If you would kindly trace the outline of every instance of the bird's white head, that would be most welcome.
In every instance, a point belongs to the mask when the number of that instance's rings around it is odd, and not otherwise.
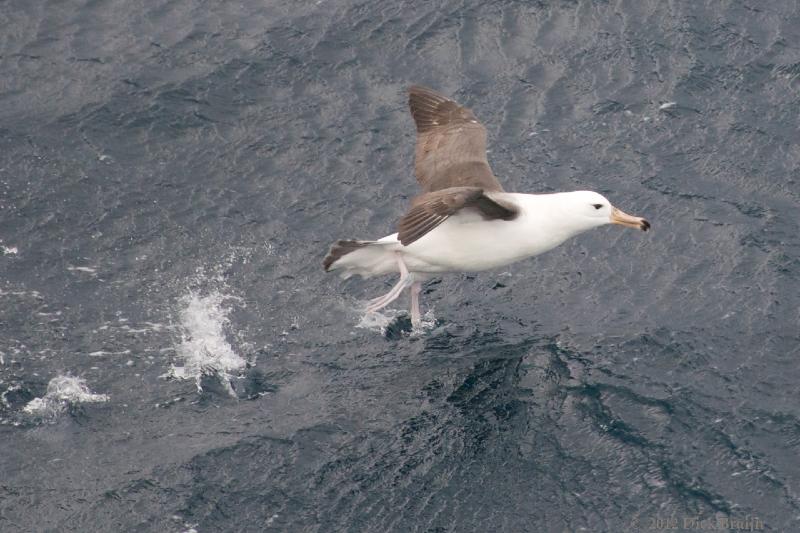
[[[643,218],[627,214],[614,206],[601,194],[591,191],[574,191],[576,192],[563,193],[559,203],[564,217],[570,219],[575,230],[582,231],[608,224],[615,224],[647,231],[650,227],[650,223]]]

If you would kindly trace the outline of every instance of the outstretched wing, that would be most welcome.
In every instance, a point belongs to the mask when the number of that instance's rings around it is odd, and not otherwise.
[[[452,187],[423,194],[413,200],[411,209],[400,219],[398,230],[398,239],[403,245],[407,246],[420,238],[443,222],[449,217],[464,209],[470,208],[476,210],[485,220],[512,220],[518,215],[518,208],[511,203],[490,198],[484,194],[484,190],[479,187]]]
[[[461,106],[456,102],[428,88],[415,85],[409,88],[409,106],[417,128],[417,138],[415,158],[415,172],[418,180],[424,191],[429,192],[455,187],[477,187],[487,191],[503,191],[502,187],[492,172],[486,156],[486,130],[469,109]]]

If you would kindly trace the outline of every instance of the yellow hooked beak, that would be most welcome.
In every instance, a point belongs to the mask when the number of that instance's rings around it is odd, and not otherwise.
[[[650,227],[650,223],[646,219],[626,214],[614,206],[610,217],[611,223],[633,228],[640,229],[643,231],[647,231]]]

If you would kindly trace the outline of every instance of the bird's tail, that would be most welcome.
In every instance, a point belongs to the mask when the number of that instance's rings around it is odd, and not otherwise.
[[[323,261],[325,271],[341,270],[342,277],[347,278],[355,274],[367,277],[390,272],[397,271],[397,264],[392,252],[398,243],[394,241],[339,240],[334,243]]]

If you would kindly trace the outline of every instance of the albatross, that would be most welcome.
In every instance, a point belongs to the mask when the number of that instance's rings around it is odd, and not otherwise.
[[[409,88],[409,107],[416,126],[415,174],[423,192],[411,200],[410,206],[397,225],[397,232],[377,240],[339,240],[333,244],[323,262],[325,271],[339,271],[346,278],[356,274],[365,277],[399,272],[400,279],[389,292],[368,302],[367,312],[378,311],[393,302],[405,289],[409,289],[412,327],[421,326],[420,295],[423,280],[444,272],[477,272],[503,266],[551,250],[570,238],[596,227],[612,224],[648,231],[650,223],[643,218],[626,214],[598,192],[580,191],[540,194],[511,193],[505,191],[489,166],[486,150],[487,131],[469,109],[430,88],[414,85]]]

